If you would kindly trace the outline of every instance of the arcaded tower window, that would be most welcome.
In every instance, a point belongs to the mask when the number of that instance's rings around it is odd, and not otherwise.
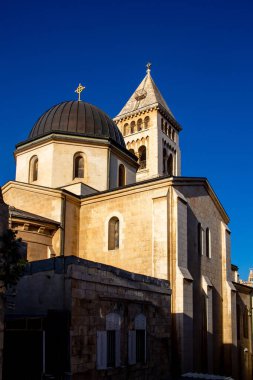
[[[79,154],[74,157],[74,178],[84,178],[84,157],[83,159],[82,155]]]
[[[140,167],[139,169],[145,169],[146,167],[146,148],[143,144],[138,150],[139,157],[139,161]]]
[[[29,182],[34,182],[38,180],[38,158],[37,156],[33,156],[30,161],[29,170]]]
[[[119,248],[119,220],[117,217],[113,217],[109,220],[108,231],[108,250],[114,250]]]
[[[119,166],[118,175],[118,186],[120,187],[125,185],[126,183],[125,177],[126,177],[125,173],[125,169],[124,165],[120,164]]]
[[[173,174],[173,158],[171,153],[167,161],[167,171],[168,175],[172,176]]]
[[[147,115],[144,120],[144,127],[145,129],[149,128],[150,119]]]

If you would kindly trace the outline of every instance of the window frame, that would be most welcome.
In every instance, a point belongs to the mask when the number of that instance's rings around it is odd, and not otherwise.
[[[131,365],[139,364],[143,364],[144,365],[147,361],[147,343],[146,322],[146,318],[144,314],[140,313],[135,317],[134,324],[134,329],[128,331],[128,363]]]
[[[35,182],[38,181],[38,176],[39,160],[37,155],[35,155],[31,157],[29,164],[29,183]]]
[[[108,251],[111,251],[119,249],[120,237],[120,222],[118,217],[117,216],[113,216],[109,219],[108,224]]]
[[[121,362],[120,361],[120,356],[121,346],[120,342],[121,324],[121,316],[117,313],[109,313],[106,317],[106,329],[103,331],[97,331],[97,355],[96,366],[98,370],[102,370],[112,368],[116,368],[120,367]]]
[[[73,180],[80,179],[84,179],[85,173],[85,160],[84,156],[82,152],[78,152],[74,154],[73,159]],[[82,172],[83,170],[82,176],[76,176],[77,172],[76,161],[78,159],[81,158],[83,163],[83,165]]]

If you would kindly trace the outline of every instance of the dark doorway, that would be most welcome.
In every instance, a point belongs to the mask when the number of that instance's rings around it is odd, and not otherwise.
[[[61,380],[65,378],[65,374],[70,371],[69,338],[69,326],[70,320],[68,311],[48,311],[47,317],[30,317],[10,319],[5,322],[3,369],[3,380],[33,380],[50,379]]]

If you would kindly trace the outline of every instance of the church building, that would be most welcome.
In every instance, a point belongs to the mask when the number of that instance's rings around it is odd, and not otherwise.
[[[81,100],[63,102],[53,106],[39,117],[25,140],[18,144],[15,151],[16,167],[16,179],[3,185],[2,192],[5,203],[9,205],[9,224],[27,244],[28,261],[32,261],[71,256],[113,267],[145,277],[145,281],[152,277],[169,283],[171,290],[171,361],[174,373],[198,372],[228,375],[238,379],[236,352],[236,292],[231,271],[229,218],[207,179],[195,177],[185,177],[181,175],[181,155],[179,137],[182,129],[151,77],[151,65],[147,64],[147,74],[114,120],[97,107]]]

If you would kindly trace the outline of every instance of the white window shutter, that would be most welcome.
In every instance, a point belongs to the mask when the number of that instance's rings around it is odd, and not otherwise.
[[[128,363],[131,365],[136,364],[136,332],[135,330],[131,330],[129,331],[128,332]]]
[[[120,330],[116,331],[115,332],[115,341],[116,339],[115,346],[115,366],[118,367],[120,366]]]
[[[97,334],[97,369],[101,369],[100,370],[108,368],[107,367],[107,332],[105,331],[98,331]]]

